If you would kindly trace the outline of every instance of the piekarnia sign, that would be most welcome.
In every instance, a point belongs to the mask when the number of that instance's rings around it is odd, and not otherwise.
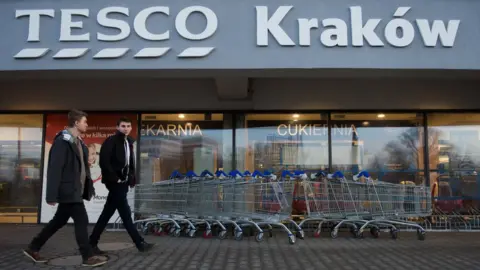
[[[46,44],[41,30],[45,25],[45,20],[59,20],[60,29],[56,29],[59,42],[66,42],[78,44],[77,48],[60,49],[52,54],[53,59],[78,58],[86,55],[92,49],[86,44],[93,40],[111,42],[117,42],[131,38],[134,33],[143,40],[156,42],[160,45],[143,48],[96,48],[91,57],[98,59],[113,59],[123,57],[129,50],[135,50],[133,54],[134,58],[159,58],[171,50],[168,44],[173,32],[193,45],[176,54],[178,58],[197,58],[206,57],[214,51],[215,46],[194,46],[195,42],[208,40],[219,31],[220,22],[214,9],[204,6],[197,5],[184,7],[174,14],[168,6],[155,6],[147,7],[133,14],[128,7],[112,6],[106,7],[93,14],[90,9],[16,9],[16,19],[28,18],[28,35],[24,39],[30,45],[13,56],[17,59],[35,59],[47,56],[51,49],[34,47],[34,43]],[[255,38],[257,47],[267,47],[272,45],[270,41],[274,40],[277,46],[316,46],[320,44],[327,48],[338,47],[360,47],[364,46],[379,47],[391,46],[400,48],[409,46],[419,37],[425,47],[453,47],[460,25],[460,20],[456,19],[448,20],[408,19],[408,14],[412,7],[399,7],[391,14],[386,14],[385,19],[364,17],[361,6],[352,6],[347,8],[349,19],[335,18],[294,18],[291,14],[293,6],[270,7],[266,6],[254,6],[256,21],[256,36],[252,32],[252,37],[238,37],[242,38]],[[174,25],[172,29],[164,28],[163,32],[153,32],[146,21],[154,14],[161,15],[171,19]],[[202,31],[193,33],[187,26],[187,20],[195,12],[205,17],[206,24]],[[101,28],[95,32],[83,27],[86,20],[95,20]],[[295,35],[286,31],[285,25],[296,27]],[[106,33],[106,28],[115,29],[114,35]],[[225,51],[230,48],[220,48]]]

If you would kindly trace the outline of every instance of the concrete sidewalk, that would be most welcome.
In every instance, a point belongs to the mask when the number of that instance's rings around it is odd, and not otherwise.
[[[285,234],[278,233],[260,243],[255,242],[254,237],[245,237],[241,242],[228,238],[224,240],[196,238],[192,239],[183,237],[175,238],[168,236],[147,236],[145,240],[158,244],[150,253],[140,253],[134,249],[126,232],[105,232],[101,240],[106,249],[120,249],[109,253],[109,263],[96,269],[215,269],[223,270],[238,269],[386,269],[467,269],[480,269],[480,233],[427,233],[426,241],[418,241],[414,233],[400,232],[398,240],[391,240],[386,233],[381,234],[379,239],[373,239],[367,233],[365,239],[355,239],[347,233],[340,234],[337,239],[331,239],[327,231],[321,238],[314,238],[308,233],[305,240],[297,240],[296,245],[290,245]],[[41,251],[41,255],[51,260],[46,264],[35,264],[25,257],[21,251],[29,242],[33,236],[41,230],[41,225],[0,225],[0,269],[71,269],[84,268],[74,261],[77,257],[65,259],[61,257],[79,255],[76,245],[72,226],[68,226],[59,231],[46,245]],[[58,266],[61,264],[74,264],[69,266]]]

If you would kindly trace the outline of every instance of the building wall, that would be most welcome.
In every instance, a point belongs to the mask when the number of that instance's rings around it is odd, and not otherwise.
[[[413,109],[480,109],[478,101],[474,98],[480,81],[469,79],[421,79],[387,78],[383,79],[359,78],[346,79],[342,78],[293,78],[281,79],[275,78],[253,79],[251,85],[252,94],[247,100],[236,101],[219,99],[214,78],[183,79],[107,78],[97,79],[52,79],[4,80],[0,82],[0,111],[19,110],[65,110],[73,107],[88,110],[137,110],[156,111],[221,110],[317,110],[321,109],[336,110],[352,110],[359,109],[366,110]]]

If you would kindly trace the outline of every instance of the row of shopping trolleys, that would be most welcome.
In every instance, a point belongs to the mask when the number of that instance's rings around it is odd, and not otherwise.
[[[330,237],[337,238],[340,227],[348,227],[355,237],[362,238],[367,229],[376,238],[383,229],[389,231],[392,238],[396,239],[400,227],[416,228],[418,240],[425,240],[425,230],[418,224],[408,219],[426,217],[432,213],[430,187],[413,185],[393,184],[372,179],[365,170],[348,179],[340,171],[330,174],[322,171],[308,175],[303,171],[282,171],[275,174],[268,171],[240,172],[236,170],[226,173],[220,170],[214,173],[205,170],[199,176],[192,171],[182,174],[177,171],[173,172],[170,179],[150,184],[138,185],[135,189],[135,202],[134,213],[141,217],[135,221],[144,233],[167,234],[177,237],[184,235],[195,237],[198,231],[203,231],[203,237],[210,238],[214,230],[218,238],[226,239],[228,229],[232,229],[232,234],[237,241],[243,239],[246,228],[254,229],[256,241],[261,242],[267,232],[271,237],[274,226],[286,231],[290,245],[294,244],[297,238],[304,239],[306,225],[315,224],[314,236],[318,238],[324,225],[331,224]],[[303,218],[299,223],[292,218],[292,211],[302,214]]]

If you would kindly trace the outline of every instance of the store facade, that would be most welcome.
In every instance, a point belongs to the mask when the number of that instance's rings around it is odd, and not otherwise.
[[[127,114],[134,122],[140,183],[149,183],[166,179],[173,170],[273,170],[292,169],[342,171],[347,175],[367,169],[374,177],[391,182],[411,182],[421,185],[436,185],[449,196],[467,196],[475,206],[479,196],[476,171],[480,163],[480,108],[476,99],[480,77],[480,34],[479,3],[468,1],[398,1],[381,3],[371,0],[353,4],[349,1],[305,1],[288,4],[271,1],[243,1],[227,3],[215,0],[192,3],[185,1],[83,1],[77,4],[70,1],[31,0],[0,2],[0,32],[5,37],[0,42],[0,222],[47,222],[53,212],[43,201],[45,167],[52,136],[65,125],[65,111],[73,107],[89,112],[90,130],[85,137],[95,163],[92,169],[95,179],[99,179],[97,155],[103,139],[114,131],[115,119]],[[97,181],[98,196],[88,204],[90,219],[94,222],[104,202],[103,185]]]

